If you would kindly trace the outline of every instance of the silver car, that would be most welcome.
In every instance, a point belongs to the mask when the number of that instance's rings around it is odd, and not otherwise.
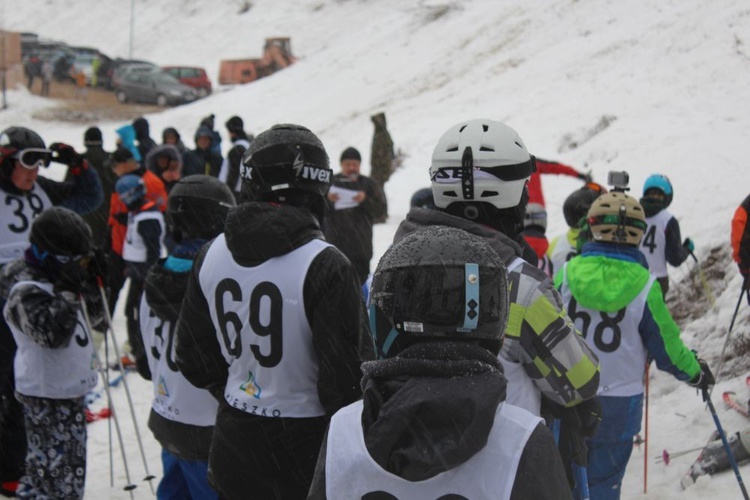
[[[161,106],[185,104],[196,100],[198,96],[193,88],[183,84],[169,74],[159,71],[151,71],[149,72],[128,72],[119,79],[115,91],[118,102],[125,103],[130,101],[148,103],[154,103]]]

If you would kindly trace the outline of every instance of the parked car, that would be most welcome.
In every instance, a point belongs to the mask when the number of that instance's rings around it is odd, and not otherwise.
[[[119,81],[115,90],[118,101],[122,103],[132,101],[157,104],[158,106],[177,105],[191,102],[198,98],[194,89],[183,84],[170,75],[161,71],[141,72],[131,72],[125,74]]]
[[[166,66],[161,69],[170,74],[184,84],[196,89],[198,96],[204,97],[212,93],[212,85],[206,73],[205,69],[198,67],[174,66]]]
[[[117,58],[117,59],[111,61],[106,70],[107,87],[110,89],[115,89],[118,84],[118,80],[122,78],[127,72],[134,71],[141,71],[145,72],[160,71],[160,68],[156,65],[148,61],[140,60],[129,60]]]

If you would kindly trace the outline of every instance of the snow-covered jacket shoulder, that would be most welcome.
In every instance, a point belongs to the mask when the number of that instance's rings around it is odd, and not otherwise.
[[[522,250],[520,245],[499,231],[438,211],[413,207],[397,231],[393,241],[398,241],[407,234],[424,226],[441,225],[459,228],[485,239],[509,268],[509,277],[511,288],[511,309],[501,354],[508,361],[522,364],[526,373],[543,395],[559,405],[570,406],[595,396],[599,381],[599,360],[576,330],[564,309],[560,295],[549,278],[542,270],[521,260]]]

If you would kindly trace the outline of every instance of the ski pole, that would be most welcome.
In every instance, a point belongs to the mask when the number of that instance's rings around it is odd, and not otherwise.
[[[152,493],[155,494],[152,482],[155,476],[151,474],[150,475],[138,424],[135,413],[133,403],[126,376],[122,380],[125,391],[127,401],[134,427],[136,438],[146,475],[144,480],[148,482]],[[101,278],[97,277],[97,283],[102,301],[104,305],[103,309],[105,313],[106,325],[112,335],[112,342],[120,371],[124,374],[124,368],[118,345],[110,312],[107,306],[107,299]]]
[[[108,448],[110,480],[110,487],[114,487],[113,455],[112,442],[112,425],[111,421],[108,421]],[[104,332],[105,358],[105,382],[108,387],[110,383],[109,368],[109,349],[108,332]],[[107,401],[111,411],[112,405],[110,401]],[[105,302],[104,307],[109,307]]]
[[[693,452],[702,450],[706,446],[702,446],[670,453],[665,449],[663,451],[661,456],[655,457],[655,463],[665,463],[665,465],[669,465],[670,460],[685,455],[689,454]]]
[[[716,382],[718,382],[721,376],[721,370],[723,366],[726,349],[728,345],[732,330],[734,326],[739,309],[744,295],[745,295],[746,291],[743,289],[741,292],[733,314],[724,344],[721,353],[719,360],[719,364],[717,369],[715,375]],[[709,392],[709,396],[711,395],[713,390],[714,385]],[[747,293],[750,294],[750,291]]]
[[[702,391],[704,401],[706,402],[709,408],[725,450],[745,500],[750,500],[750,498],[744,484],[735,459],[725,433],[722,427],[714,406],[712,403],[709,392],[707,388],[703,388]]]
[[[97,350],[94,349],[95,362],[97,363],[98,370],[104,384],[104,389],[106,393],[107,400],[111,413],[111,420],[114,419],[116,431],[121,451],[127,484],[123,489],[129,492],[131,500],[133,497],[133,491],[137,486],[131,480],[120,426],[118,417],[112,402],[111,394],[107,376],[102,366],[100,357]],[[93,337],[91,331],[91,323],[87,307],[82,294],[79,297],[85,322],[88,337],[93,347]]]
[[[706,295],[707,296],[712,307],[715,305],[715,298],[709,286],[701,265],[699,261],[695,255],[693,251],[689,251],[690,255],[694,260],[698,269],[699,279]]]
[[[644,451],[644,472],[643,493],[646,494],[647,492],[648,464],[649,421],[649,378],[650,359],[647,359],[646,363],[645,372],[645,428]]]

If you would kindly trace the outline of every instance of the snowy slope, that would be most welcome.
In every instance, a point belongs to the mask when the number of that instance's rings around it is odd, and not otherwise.
[[[481,117],[503,120],[518,130],[532,153],[592,171],[596,181],[605,182],[607,170],[628,170],[637,196],[644,179],[654,171],[669,175],[677,192],[671,210],[681,222],[683,233],[696,241],[698,257],[706,257],[713,246],[727,245],[731,212],[749,192],[745,158],[750,157],[750,9],[742,0],[646,2],[531,0],[520,2],[467,1],[255,0],[249,12],[238,15],[240,2],[188,0],[135,1],[135,56],[163,64],[204,65],[215,81],[220,58],[259,57],[265,36],[290,36],[299,63],[266,79],[223,91],[197,103],[149,116],[155,139],[164,127],[177,126],[188,144],[201,118],[215,112],[218,127],[232,114],[239,114],[254,134],[278,122],[300,122],[319,134],[334,161],[346,146],[355,145],[367,159],[373,130],[368,116],[384,110],[396,145],[408,154],[404,166],[386,186],[391,218],[387,224],[376,227],[375,254],[384,252],[414,190],[427,185],[431,150],[442,132],[459,120]],[[129,2],[86,0],[5,0],[0,11],[0,26],[78,44],[96,46],[109,55],[128,57]],[[701,445],[714,425],[694,391],[660,373],[651,380],[650,456],[656,456],[663,448],[678,449]],[[702,498],[713,492],[735,499],[739,493],[733,475],[726,473],[703,481],[684,494],[679,491],[679,477],[691,460],[688,456],[667,467],[649,462],[649,495],[641,496],[643,450],[635,450],[626,479],[625,498]],[[740,282],[733,267],[726,263],[727,278],[718,281],[716,306],[686,328],[683,337],[714,365],[736,303]],[[0,126],[25,125],[38,130],[47,141],[62,140],[81,146],[84,126],[33,120],[33,110],[49,104],[20,90],[9,94],[10,109],[0,112]],[[108,495],[105,424],[91,426],[89,485],[91,499]],[[544,181],[552,236],[564,232],[561,203],[579,181],[548,176]],[[132,377],[151,467],[158,470],[158,446],[145,428],[148,404],[148,384]],[[728,388],[744,391],[739,378],[721,382],[714,398],[727,429],[736,430],[747,423],[723,409],[718,394]],[[100,123],[107,147],[113,147],[117,123]],[[747,305],[742,309],[735,335],[750,335]],[[675,283],[686,277],[695,264],[689,262],[671,273]],[[745,357],[731,366],[742,376],[749,365]],[[591,134],[605,116],[609,127]],[[131,466],[139,464],[134,445]]]

